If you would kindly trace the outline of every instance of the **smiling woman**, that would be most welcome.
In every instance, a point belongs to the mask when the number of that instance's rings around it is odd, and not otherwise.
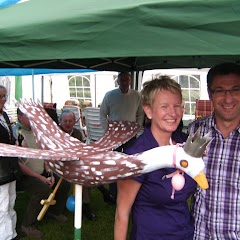
[[[131,239],[135,239],[139,240],[144,239],[193,239],[193,235],[194,227],[187,204],[187,199],[196,191],[196,183],[186,174],[182,174],[183,172],[169,166],[168,167],[153,171],[131,179],[118,182],[118,193],[115,226],[115,240],[126,239],[129,217],[129,213],[132,212],[132,226]],[[156,150],[160,146],[164,148],[175,146],[166,146],[174,143],[181,143],[187,140],[187,135],[177,131],[173,137],[172,133],[177,129],[183,115],[182,95],[180,85],[168,76],[161,76],[144,83],[142,93],[143,108],[147,117],[151,121],[150,126],[146,126],[142,135],[137,138],[132,145],[124,149],[124,152],[131,155],[142,152],[145,153]],[[149,163],[154,161],[160,164],[167,159],[168,151],[163,154],[153,154],[154,157],[147,156]],[[187,168],[188,163],[184,161],[180,161],[180,165]]]

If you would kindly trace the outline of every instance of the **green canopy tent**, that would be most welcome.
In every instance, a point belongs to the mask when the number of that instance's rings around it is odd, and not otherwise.
[[[239,42],[240,30],[240,0],[210,0],[206,1],[200,0],[123,0],[119,1],[109,0],[98,1],[94,0],[83,1],[75,0],[62,1],[56,0],[27,0],[17,4],[0,9],[0,67],[51,68],[87,68],[99,70],[134,71],[162,68],[198,68],[209,67],[220,62],[227,61],[240,62],[240,46]]]

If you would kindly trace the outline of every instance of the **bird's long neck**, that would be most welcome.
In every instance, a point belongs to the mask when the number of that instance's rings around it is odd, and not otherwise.
[[[151,172],[152,171],[162,168],[171,167],[175,167],[176,155],[176,149],[179,148],[175,145],[169,145],[167,146],[157,147],[144,152],[139,154],[138,157],[144,164],[146,164],[143,169],[143,173]]]

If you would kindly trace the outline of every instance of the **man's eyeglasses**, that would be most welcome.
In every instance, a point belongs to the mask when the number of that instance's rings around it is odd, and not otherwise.
[[[233,96],[239,96],[240,94],[240,86],[227,90],[225,89],[212,89],[211,92],[213,94],[216,96],[220,97],[224,97],[227,93],[228,91],[230,95]]]
[[[0,99],[4,99],[3,98],[7,99],[8,97],[8,95],[0,95]]]

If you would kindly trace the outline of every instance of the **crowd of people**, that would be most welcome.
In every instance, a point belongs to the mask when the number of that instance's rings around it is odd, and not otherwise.
[[[161,169],[129,179],[119,181],[110,185],[109,190],[106,185],[99,187],[105,201],[116,205],[114,236],[114,240],[126,240],[129,232],[131,240],[172,240],[240,239],[240,208],[238,201],[240,194],[239,182],[240,176],[240,65],[233,63],[223,63],[210,68],[207,77],[207,90],[214,109],[213,115],[195,120],[189,125],[188,133],[192,135],[199,129],[201,137],[208,133],[210,142],[204,155],[205,171],[209,184],[209,189],[203,190],[198,187],[195,181],[184,173],[185,184],[182,189],[174,193],[174,200],[171,196],[172,192],[171,178],[176,174],[176,168],[167,168]],[[108,120],[127,121],[138,122],[143,128],[143,132],[116,150],[129,155],[139,153],[160,146],[171,145],[185,142],[188,135],[182,132],[180,128],[184,112],[184,107],[181,86],[169,76],[157,76],[153,79],[144,83],[141,93],[130,89],[131,77],[130,73],[120,73],[118,77],[119,88],[109,92],[105,96],[100,108],[100,118],[103,128],[107,130]],[[40,238],[45,234],[36,228],[37,216],[41,208],[40,201],[47,197],[59,180],[58,176],[50,171],[48,166],[43,160],[0,157],[0,229],[1,239],[6,240],[18,239],[16,228],[16,213],[14,209],[16,194],[16,189],[28,191],[31,195],[20,230],[28,236]],[[37,147],[27,116],[18,109],[18,122],[13,128],[4,109],[7,93],[5,86],[0,86],[0,142],[33,148]],[[69,221],[64,214],[65,205],[70,189],[70,183],[64,179],[56,195],[56,205],[50,207],[46,216],[63,223]],[[69,110],[63,110],[59,119],[59,127],[65,132],[83,142],[83,136],[74,126],[76,120],[74,113]],[[83,186],[83,216],[90,220],[96,220],[96,216],[91,207],[91,189]],[[156,156],[160,160],[165,156]]]

